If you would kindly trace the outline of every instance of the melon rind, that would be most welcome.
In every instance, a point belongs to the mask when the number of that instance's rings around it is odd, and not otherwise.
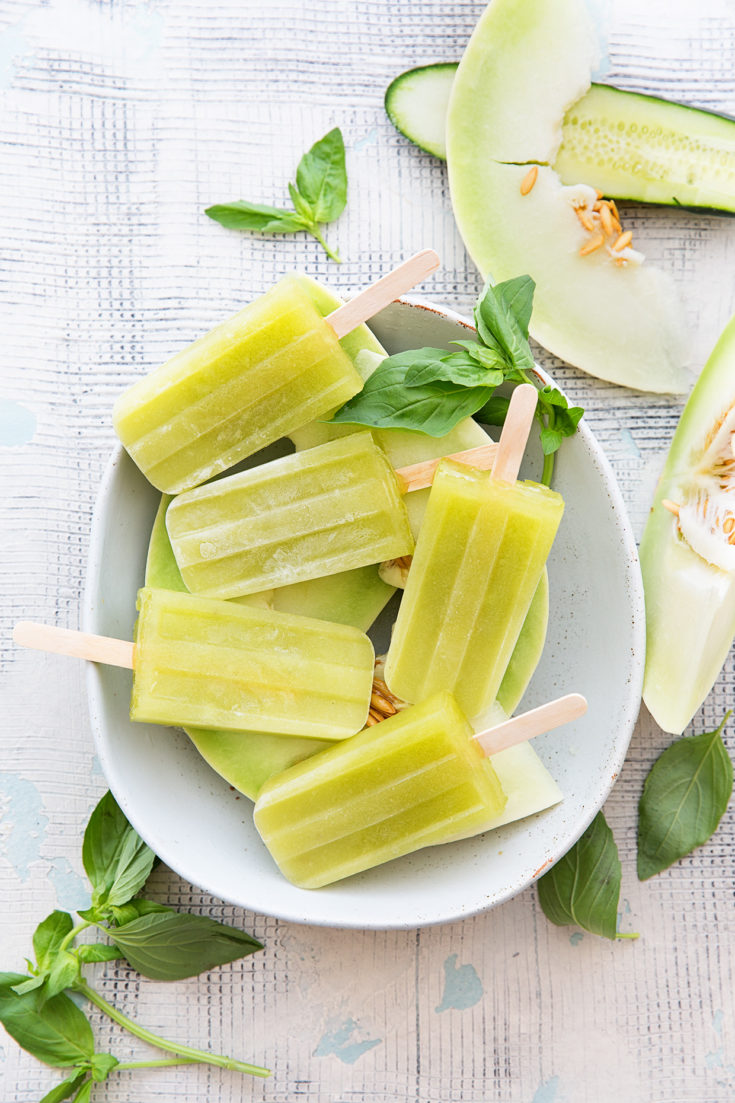
[[[550,165],[560,144],[565,110],[588,90],[595,51],[590,19],[582,0],[492,0],[475,30],[458,69],[450,99],[447,123],[447,158],[451,195],[456,221],[470,255],[483,276],[499,282],[528,272],[536,283],[531,333],[549,351],[594,376],[636,389],[664,393],[682,393],[688,386],[682,312],[673,282],[668,275],[646,264],[616,265],[604,247],[584,257],[578,251],[589,239],[575,212],[575,206],[595,195],[584,184],[565,186]],[[531,162],[538,165],[538,177],[529,194],[522,195],[519,188]]]
[[[726,572],[705,561],[679,536],[676,520],[662,504],[663,500],[680,501],[691,469],[704,440],[735,401],[735,317],[724,330],[688,400],[671,445],[640,546],[640,557],[646,602],[647,648],[643,698],[654,719],[666,731],[676,735],[683,732],[709,693],[727,657],[735,635],[735,572]]]

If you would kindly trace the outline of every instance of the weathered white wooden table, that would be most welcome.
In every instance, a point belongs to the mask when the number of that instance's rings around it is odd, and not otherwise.
[[[110,403],[124,385],[293,268],[302,268],[347,293],[405,254],[431,243],[442,254],[443,268],[423,294],[468,312],[479,285],[453,223],[443,167],[396,135],[383,113],[382,92],[392,75],[415,64],[458,57],[483,6],[481,0],[148,0],[0,0],[2,343],[0,399],[2,691],[0,782],[0,968],[20,967],[36,922],[51,910],[84,904],[79,842],[88,813],[106,787],[91,744],[82,671],[76,663],[14,650],[9,629],[21,617],[77,626],[94,495],[113,442]],[[622,776],[605,808],[623,857],[622,928],[641,932],[639,941],[613,944],[547,923],[532,888],[502,908],[453,926],[378,934],[305,928],[238,911],[159,868],[152,888],[159,899],[241,924],[266,942],[265,952],[173,987],[140,979],[123,968],[97,966],[99,985],[129,1012],[166,1034],[269,1064],[276,1075],[265,1083],[203,1067],[114,1075],[96,1096],[114,1102],[267,1100],[312,1103],[490,1103],[724,1103],[735,1098],[734,809],[708,848],[643,886],[635,877],[636,803],[647,768],[668,740],[642,711]],[[650,0],[610,0],[606,80],[735,114],[735,2]],[[305,236],[274,240],[226,232],[202,216],[204,206],[234,197],[279,202],[301,152],[333,125],[342,126],[348,148],[349,206],[329,235],[345,259],[338,268]],[[632,208],[625,217],[648,256],[674,272],[684,296],[698,365],[735,307],[735,223],[715,216]],[[681,403],[599,384],[539,351],[539,357],[586,412],[616,469],[638,534]],[[25,1103],[37,1101],[57,1078],[0,1031],[0,1099]],[[735,699],[735,665],[730,661],[692,730],[714,726]],[[107,1021],[98,1023],[101,1049],[137,1050],[112,1039]]]

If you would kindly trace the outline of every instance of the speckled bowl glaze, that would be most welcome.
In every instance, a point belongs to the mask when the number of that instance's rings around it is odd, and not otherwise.
[[[566,796],[557,807],[473,839],[424,850],[318,891],[298,890],[279,874],[253,826],[250,803],[213,772],[181,731],[130,722],[127,714],[132,675],[127,671],[90,665],[88,683],[90,711],[98,755],[109,785],[132,824],[162,859],[184,879],[233,904],[295,922],[354,928],[408,928],[460,919],[500,904],[520,892],[567,851],[603,804],[621,767],[639,710],[645,643],[643,592],[635,544],[614,474],[584,420],[576,437],[566,442],[557,459],[555,485],[567,501],[566,513],[549,562],[551,615],[546,648],[521,707],[531,707],[571,690],[587,696],[590,710],[582,720],[537,739],[534,745]],[[135,595],[143,580],[148,539],[159,497],[120,448],[113,453],[100,489],[93,530],[84,616],[86,630],[129,639],[135,616]],[[466,333],[468,322],[453,313],[415,299],[393,303],[371,322],[374,332],[391,353],[418,346],[441,346]],[[541,454],[531,444],[523,474],[538,477]],[[378,650],[386,645],[391,622],[383,617],[373,633]]]

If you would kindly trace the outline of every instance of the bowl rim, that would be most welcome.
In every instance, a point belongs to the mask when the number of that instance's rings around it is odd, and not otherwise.
[[[219,887],[207,883],[207,877],[187,869],[176,849],[154,835],[146,823],[140,821],[123,788],[119,787],[104,731],[104,691],[94,663],[87,664],[86,679],[88,706],[96,754],[106,781],[121,809],[140,836],[175,873],[216,898],[225,900],[233,905],[284,921],[304,925],[363,930],[407,930],[460,921],[493,909],[518,895],[563,857],[579,838],[602,808],[621,771],[639,714],[645,662],[645,601],[636,541],[615,473],[601,446],[583,418],[577,430],[599,472],[614,514],[624,556],[624,573],[629,596],[632,639],[631,672],[620,704],[624,722],[608,755],[608,771],[593,800],[580,809],[574,821],[555,844],[553,857],[547,859],[539,869],[512,880],[503,891],[467,907],[450,904],[431,918],[419,919],[400,918],[391,922],[373,919],[366,913],[362,918],[333,920],[326,916],[315,918],[297,909],[267,909],[260,901],[256,907],[243,900],[223,897]],[[118,443],[107,460],[94,505],[82,607],[82,628],[89,632],[98,631],[96,620],[98,601],[94,583],[99,577],[102,564],[104,537],[110,507],[110,489],[125,454],[122,444]],[[393,303],[425,311],[474,333],[472,322],[456,311],[420,297],[402,296]],[[535,363],[535,373],[544,384],[559,385],[544,369]]]

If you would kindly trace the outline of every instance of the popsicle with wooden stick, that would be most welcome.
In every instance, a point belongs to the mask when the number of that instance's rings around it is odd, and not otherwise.
[[[203,599],[184,593],[143,588],[138,597],[139,615],[134,643],[26,622],[15,625],[14,640],[20,645],[134,669],[131,720],[196,728],[285,733],[327,740],[345,738],[360,730],[366,722],[372,688],[374,653],[367,635],[349,626],[227,602]]]
[[[533,385],[522,385],[514,390],[491,472],[486,472],[443,459],[437,468],[386,660],[385,679],[391,691],[404,700],[416,703],[441,690],[452,692],[467,715],[476,716],[494,700],[561,520],[564,504],[560,495],[537,483],[516,481],[538,396]]]
[[[412,554],[414,541],[401,494],[430,485],[438,460],[428,461],[395,471],[368,431],[352,434],[209,483],[178,495],[167,509],[166,524],[175,558],[186,586],[192,593],[228,599],[329,575]],[[489,466],[497,446],[492,444],[455,455],[460,462]]]
[[[434,251],[424,249],[324,319],[296,279],[286,277],[265,294],[183,350],[121,395],[115,403],[112,420],[122,444],[149,481],[164,492],[173,493],[196,486],[283,436],[343,404],[363,387],[355,366],[339,344],[339,340],[434,271],[440,262]]]
[[[269,779],[259,794],[253,813],[256,827],[284,876],[303,888],[317,888],[430,845],[448,842],[484,831],[500,815],[507,799],[488,756],[581,716],[588,707],[584,698],[573,693],[476,735],[452,695],[443,691]]]

